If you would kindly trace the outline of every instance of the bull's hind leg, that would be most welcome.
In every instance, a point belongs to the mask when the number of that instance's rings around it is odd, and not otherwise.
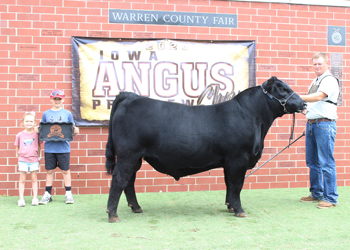
[[[111,187],[109,193],[109,197],[107,205],[107,212],[109,215],[109,222],[118,222],[120,221],[117,214],[117,208],[119,203],[120,197],[124,189],[126,189],[129,182],[129,181],[134,173],[138,170],[138,169],[134,167],[138,165],[130,163],[130,160],[123,161],[121,158],[117,159],[117,163],[113,173],[112,182]],[[136,200],[136,195],[135,198]]]
[[[241,191],[243,187],[245,174],[245,170],[244,167],[232,167],[228,169],[225,169],[225,180],[227,188],[226,200],[226,204],[230,212],[234,212],[235,216],[240,217],[247,217],[241,205],[240,194]]]
[[[135,182],[136,177],[136,173],[134,173],[131,177],[126,188],[124,190],[128,204],[128,205],[132,210],[135,213],[141,213],[143,212],[140,206],[137,201],[134,184]]]

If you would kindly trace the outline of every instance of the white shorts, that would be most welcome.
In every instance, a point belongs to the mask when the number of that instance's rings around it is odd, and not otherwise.
[[[18,164],[19,168],[18,166],[19,171],[26,172],[38,171],[39,169],[39,162],[29,163],[31,162],[23,162],[19,161]]]

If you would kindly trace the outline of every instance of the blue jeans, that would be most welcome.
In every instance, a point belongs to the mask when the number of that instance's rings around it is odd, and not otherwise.
[[[333,155],[336,132],[337,128],[336,125],[336,121],[326,121],[318,122],[311,124],[307,121],[306,134],[306,163],[310,170],[310,191],[313,198],[319,200],[324,200],[333,204],[337,204],[338,193],[337,188],[336,169],[335,160]]]

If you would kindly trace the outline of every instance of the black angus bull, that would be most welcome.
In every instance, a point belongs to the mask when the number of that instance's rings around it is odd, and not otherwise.
[[[274,76],[260,86],[252,87],[240,93],[229,101],[209,106],[191,106],[154,100],[131,93],[124,92],[118,95],[113,103],[110,117],[108,142],[106,148],[106,167],[108,172],[113,174],[107,207],[107,213],[109,213],[109,222],[118,222],[117,209],[121,194],[124,190],[127,201],[133,212],[138,213],[143,212],[137,201],[134,186],[136,173],[141,167],[142,159],[146,160],[153,168],[160,172],[171,176],[178,180],[182,177],[220,167],[224,168],[225,182],[227,187],[226,198],[226,204],[230,212],[234,212],[237,217],[247,217],[241,206],[240,193],[243,186],[246,171],[253,168],[261,157],[264,145],[264,139],[270,127],[275,119],[288,113],[301,112],[305,107],[305,102],[285,83]]]

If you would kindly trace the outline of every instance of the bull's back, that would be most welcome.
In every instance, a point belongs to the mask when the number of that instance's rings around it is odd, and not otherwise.
[[[155,153],[160,154],[176,154],[185,157],[193,158],[195,154],[203,156],[203,151],[212,150],[214,140],[220,140],[223,132],[222,124],[225,117],[221,117],[215,106],[190,106],[179,104],[160,101],[142,97],[135,98],[132,94],[131,98],[127,99],[120,103],[114,117],[114,130],[117,134],[118,139],[117,143],[118,147],[121,151],[128,149],[133,152],[141,150],[143,154],[148,155]]]

